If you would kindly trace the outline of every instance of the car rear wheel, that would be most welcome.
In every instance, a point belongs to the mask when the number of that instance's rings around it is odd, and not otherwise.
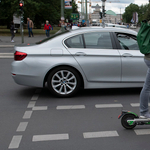
[[[48,77],[47,83],[48,85],[48,87],[52,94],[53,94],[59,97],[68,97],[72,96],[79,90],[81,81],[80,82],[80,77],[76,70],[73,69],[69,67],[59,67],[51,71]]]

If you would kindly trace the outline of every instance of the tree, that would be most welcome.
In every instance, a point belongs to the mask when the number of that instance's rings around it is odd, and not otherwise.
[[[44,24],[46,20],[49,20],[51,24],[58,24],[61,17],[61,0],[48,0],[50,1],[44,0],[24,0],[24,8],[23,6],[24,14],[24,21],[26,24],[26,18],[28,17],[32,19],[34,23],[37,28],[41,28],[41,25],[43,22]],[[1,0],[0,5],[0,22],[3,22],[3,24],[7,24],[8,28],[11,20],[12,22],[13,18],[13,14],[15,13],[19,15],[18,16],[22,13],[19,10],[19,4],[20,0]],[[71,10],[65,10],[65,17],[68,18],[71,14],[73,12],[77,12],[77,6],[73,0],[73,9]]]
[[[143,20],[147,19],[146,18],[146,15],[149,10],[148,6],[149,8],[149,5],[147,4],[145,5],[141,5],[139,8],[139,16],[138,14],[139,19],[139,23]],[[150,13],[150,12],[149,11],[149,13]]]
[[[139,10],[139,6],[135,4],[133,4],[131,3],[127,8],[126,6],[125,13],[123,15],[123,21],[129,23],[130,23],[133,16],[133,12],[137,12],[138,14]]]

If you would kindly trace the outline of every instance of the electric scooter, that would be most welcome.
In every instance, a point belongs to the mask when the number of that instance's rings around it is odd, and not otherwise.
[[[118,120],[119,119],[121,118],[121,122],[122,126],[126,129],[132,129],[137,125],[150,125],[150,119],[144,118],[138,118],[140,117],[136,114],[130,111],[123,110],[121,114],[121,115],[118,116]]]

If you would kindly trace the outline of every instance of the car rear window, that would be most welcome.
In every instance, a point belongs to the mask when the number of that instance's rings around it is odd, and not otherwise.
[[[41,44],[48,41],[48,40],[52,39],[56,37],[64,34],[69,32],[71,31],[68,30],[64,31],[62,33],[62,31],[51,36],[42,40],[38,42],[35,43],[37,44]]]

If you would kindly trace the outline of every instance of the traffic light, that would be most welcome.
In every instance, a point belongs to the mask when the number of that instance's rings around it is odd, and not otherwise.
[[[106,10],[103,10],[103,17],[106,17]]]
[[[100,16],[100,20],[101,19],[103,18],[102,13],[103,12],[99,12]]]
[[[20,12],[21,10],[23,13],[23,2],[20,2],[19,5]]]

